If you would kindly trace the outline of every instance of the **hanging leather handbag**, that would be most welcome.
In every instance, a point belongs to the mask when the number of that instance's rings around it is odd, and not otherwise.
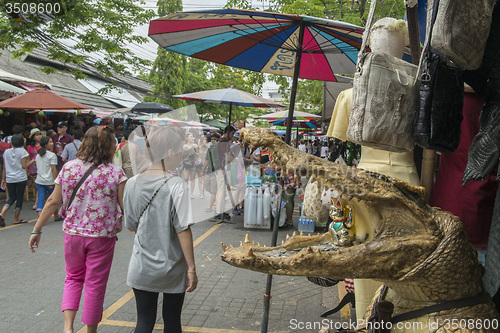
[[[420,105],[416,112],[413,133],[416,144],[427,149],[431,149],[446,153],[454,151],[459,146],[464,92],[464,84],[463,71],[443,56],[432,53],[429,49],[429,39],[431,35],[439,6],[440,0],[436,1],[436,6],[432,6],[434,1],[430,0],[429,5],[426,33],[426,39],[420,60],[419,73],[422,68],[420,87]]]
[[[415,87],[415,80],[418,68],[414,65],[400,59],[384,53],[366,52],[366,45],[370,32],[376,1],[372,1],[366,27],[358,59],[354,81],[352,106],[347,133],[348,140],[361,145],[384,150],[399,152],[411,151],[414,147],[412,132],[414,117],[418,101],[418,92]]]
[[[463,69],[472,70],[476,69],[480,67],[487,40],[489,34],[495,0],[440,0],[438,8],[438,13],[431,38],[431,47],[440,54],[445,56]]]

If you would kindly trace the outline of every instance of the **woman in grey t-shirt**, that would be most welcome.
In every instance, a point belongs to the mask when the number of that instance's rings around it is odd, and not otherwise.
[[[190,193],[186,183],[182,178],[175,175],[175,171],[182,161],[182,146],[184,135],[182,130],[164,127],[149,134],[145,150],[150,149],[151,153],[144,156],[152,163],[148,169],[129,179],[125,187],[124,200],[124,224],[130,230],[136,232],[126,283],[133,288],[137,309],[137,318],[136,333],[152,332],[156,321],[158,293],[163,293],[163,308],[164,332],[181,332],[181,312],[185,293],[195,290],[198,281],[196,273],[191,228],[192,220],[190,197]]]
[[[29,161],[29,155],[24,147],[25,139],[19,134],[14,134],[11,140],[12,148],[6,149],[3,155],[4,165],[1,182],[1,188],[8,191],[9,195],[9,199],[4,205],[0,213],[0,227],[5,227],[5,222],[4,217],[6,212],[14,203],[16,204],[13,224],[27,223],[28,221],[20,218],[24,198],[24,194],[27,183],[27,174],[26,169],[35,161]]]

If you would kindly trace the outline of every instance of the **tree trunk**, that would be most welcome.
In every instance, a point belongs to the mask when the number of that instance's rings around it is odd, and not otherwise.
[[[364,13],[366,10],[366,0],[360,0],[359,13],[360,11],[360,17],[363,17]]]

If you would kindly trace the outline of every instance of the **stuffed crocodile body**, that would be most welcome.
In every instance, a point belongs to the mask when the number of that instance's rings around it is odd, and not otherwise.
[[[425,189],[411,185],[398,179],[334,163],[297,150],[279,139],[274,132],[259,128],[244,128],[239,135],[247,142],[256,147],[268,147],[275,162],[283,169],[301,176],[311,177],[310,182],[317,181],[325,189],[333,188],[368,207],[371,216],[367,226],[357,226],[356,230],[364,230],[364,234],[357,234],[352,246],[341,247],[335,246],[330,233],[319,234],[315,236],[295,235],[279,246],[269,247],[252,244],[247,240],[238,248],[223,246],[222,260],[234,266],[268,274],[322,277],[338,279],[353,278],[371,279],[383,282],[388,289],[384,299],[394,305],[393,317],[432,305],[471,298],[484,293],[482,281],[483,269],[459,219],[450,213],[425,204]],[[475,304],[434,312],[413,320],[422,323],[421,329],[393,328],[391,332],[499,332],[499,316],[492,301],[488,299]],[[370,314],[370,307],[365,318]]]

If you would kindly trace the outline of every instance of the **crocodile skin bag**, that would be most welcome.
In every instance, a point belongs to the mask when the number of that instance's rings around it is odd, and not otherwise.
[[[482,59],[490,29],[493,8],[496,0],[440,0],[438,8],[438,12],[431,39],[431,47],[437,52],[447,57],[456,64],[464,69],[471,70],[477,69],[481,64]]]
[[[418,91],[415,87],[416,78],[418,67],[400,59],[387,54],[372,52],[366,53],[366,45],[373,16],[372,12],[376,2],[371,3],[370,12],[358,60],[354,81],[352,106],[347,133],[348,140],[361,145],[384,150],[399,152],[411,151],[414,147],[412,132],[413,121],[418,101]]]
[[[422,71],[420,87],[420,106],[417,110],[415,117],[415,122],[413,128],[413,133],[416,144],[424,148],[436,150],[442,152],[452,152],[459,146],[460,137],[464,91],[464,84],[463,71],[444,57],[437,54],[433,54],[428,50],[429,40],[426,39],[422,53],[420,68]],[[431,36],[432,34],[436,13],[428,12],[428,19],[432,18],[432,22],[427,21],[426,36]]]

